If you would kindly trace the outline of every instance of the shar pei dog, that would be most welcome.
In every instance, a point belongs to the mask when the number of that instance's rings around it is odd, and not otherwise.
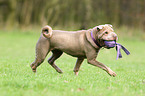
[[[112,27],[112,25],[106,24],[104,25],[100,25],[95,27],[91,29],[86,30],[72,31],[53,30],[52,29],[50,26],[44,26],[42,29],[41,35],[36,45],[36,57],[34,62],[30,65],[32,69],[33,72],[36,72],[36,68],[43,62],[47,55],[50,51],[52,52],[52,56],[48,59],[48,62],[57,72],[62,73],[63,73],[61,69],[55,64],[55,60],[57,60],[63,53],[64,52],[74,57],[77,57],[77,60],[74,68],[74,72],[77,76],[81,65],[84,59],[87,59],[87,62],[92,65],[96,66],[104,70],[111,76],[115,77],[116,75],[116,73],[114,72],[108,67],[100,62],[96,60],[96,58],[100,49],[103,47],[109,49],[106,45],[105,47],[104,41],[110,41],[117,40],[117,36]]]

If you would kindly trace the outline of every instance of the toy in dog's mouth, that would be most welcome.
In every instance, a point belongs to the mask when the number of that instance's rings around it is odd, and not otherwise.
[[[121,58],[122,58],[121,52],[120,49],[123,49],[126,54],[129,55],[130,53],[125,47],[115,41],[104,41],[105,46],[108,50],[110,48],[114,48],[116,45],[117,57],[116,59]]]
[[[109,49],[110,48],[114,48],[116,45],[116,41],[104,41],[105,47]]]

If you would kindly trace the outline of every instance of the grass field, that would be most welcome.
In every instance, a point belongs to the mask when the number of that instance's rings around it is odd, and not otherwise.
[[[37,69],[37,73],[35,74],[31,71],[30,64],[34,61],[35,55],[35,45],[40,35],[36,33],[22,32],[20,33],[16,32],[6,33],[2,31],[0,33],[0,96],[145,96],[145,41],[138,40],[134,39],[120,39],[118,42],[124,45],[132,54],[128,56],[122,51],[123,58],[116,61],[116,53],[115,49],[106,50],[108,49],[102,49],[99,54],[97,60],[103,63],[109,67],[117,73],[117,77],[110,77],[107,73],[100,69],[91,65],[87,64],[87,61],[84,61],[82,65],[78,76],[74,76],[73,70],[76,60],[77,59],[65,54],[55,62],[62,69],[64,73],[62,74],[57,73],[47,62],[47,60]],[[47,58],[52,54],[50,53]]]

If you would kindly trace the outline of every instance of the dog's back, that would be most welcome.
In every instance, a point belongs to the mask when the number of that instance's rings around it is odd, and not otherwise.
[[[50,45],[52,50],[57,49],[62,51],[70,55],[74,56],[83,55],[81,56],[85,55],[84,52],[84,48],[81,47],[84,47],[85,33],[84,31],[67,31],[53,30],[52,33],[52,37],[48,39],[50,39]]]

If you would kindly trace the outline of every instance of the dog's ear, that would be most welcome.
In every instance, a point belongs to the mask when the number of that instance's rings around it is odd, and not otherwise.
[[[101,31],[99,30],[103,29],[103,26],[97,26],[97,31]]]

